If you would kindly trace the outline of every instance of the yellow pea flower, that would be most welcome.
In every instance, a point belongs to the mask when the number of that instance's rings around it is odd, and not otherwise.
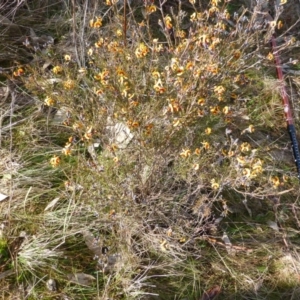
[[[206,151],[207,150],[210,148],[210,144],[206,141],[205,141],[203,142],[202,143],[203,147]]]
[[[50,163],[53,168],[57,167],[59,165],[61,161],[60,157],[56,155],[55,155],[50,159]]]
[[[205,129],[205,134],[210,135],[212,131],[213,130],[209,127]]]
[[[181,153],[180,152],[180,156],[183,158],[186,158],[190,156],[191,155],[191,151],[188,149],[183,149]]]
[[[58,74],[62,72],[63,70],[64,69],[60,66],[56,66],[54,67],[53,67],[52,71],[54,74]]]
[[[271,179],[272,185],[273,183],[274,188],[278,188],[279,185],[280,187],[280,181],[278,177],[279,176],[272,176]]]
[[[172,29],[173,25],[172,24],[172,20],[170,16],[168,14],[166,17],[165,15],[164,21],[165,25],[168,30]]]
[[[220,188],[219,187],[220,185],[215,181],[217,180],[213,179],[211,181],[211,185],[212,189],[216,190]]]
[[[246,152],[250,151],[251,147],[249,143],[245,142],[241,144],[240,148],[242,152]]]
[[[142,58],[146,56],[148,54],[149,50],[147,46],[143,43],[140,43],[138,47],[136,48],[135,53],[135,54],[137,58]]]
[[[54,99],[48,96],[47,96],[44,101],[44,103],[48,106],[53,106],[55,103]]]

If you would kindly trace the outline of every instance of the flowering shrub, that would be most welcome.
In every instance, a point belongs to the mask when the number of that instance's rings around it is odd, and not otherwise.
[[[101,14],[88,16],[89,21],[84,24],[85,37],[77,51],[53,52],[53,65],[49,71],[26,69],[16,69],[12,75],[24,78],[24,84],[29,92],[38,96],[47,108],[66,113],[59,127],[69,136],[60,147],[61,152],[47,158],[47,162],[56,170],[60,169],[68,180],[62,181],[63,193],[79,193],[78,200],[83,205],[82,211],[92,208],[97,215],[91,228],[88,221],[81,217],[84,222],[76,225],[79,231],[85,226],[96,231],[99,226],[101,238],[111,237],[114,251],[118,252],[110,267],[121,276],[116,276],[116,287],[110,289],[112,297],[121,289],[127,298],[146,291],[139,280],[140,275],[150,279],[153,273],[161,274],[161,264],[154,265],[142,275],[139,266],[148,266],[150,257],[158,262],[162,259],[171,266],[166,272],[172,274],[172,268],[179,270],[184,259],[197,259],[201,252],[197,238],[202,239],[217,232],[219,224],[215,217],[223,219],[230,214],[231,193],[238,197],[262,198],[286,188],[292,180],[282,169],[273,169],[276,164],[264,149],[259,138],[262,128],[271,132],[275,102],[280,100],[259,78],[271,64],[269,50],[263,48],[265,31],[253,29],[253,20],[247,19],[245,11],[240,14],[233,12],[219,1],[212,1],[206,10],[199,10],[194,1],[189,1],[193,11],[184,11],[180,6],[176,13],[172,10],[166,14],[162,0],[158,6],[152,1],[144,1],[141,17],[138,8],[127,7],[130,16],[126,22],[118,1],[106,1],[106,5]],[[111,271],[99,258],[98,267],[105,273]],[[89,249],[98,257],[98,252],[86,242]],[[118,265],[118,257],[122,257],[123,263]],[[111,283],[104,280],[103,285]]]

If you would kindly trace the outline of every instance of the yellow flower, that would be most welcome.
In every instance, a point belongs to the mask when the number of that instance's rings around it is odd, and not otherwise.
[[[122,37],[123,35],[123,31],[120,29],[119,28],[116,32],[116,36],[118,37]]]
[[[171,62],[170,66],[173,71],[176,71],[179,67],[179,65],[178,58],[171,58]]]
[[[44,99],[44,103],[48,106],[53,106],[55,103],[56,102],[52,99],[54,98],[52,98],[48,96],[47,96],[45,100]]]
[[[267,59],[271,61],[275,60],[274,59],[274,56],[270,51],[267,56]]]
[[[83,67],[79,69],[78,72],[80,74],[86,74],[87,72],[86,68],[83,68]]]
[[[93,48],[89,48],[87,52],[88,56],[92,56],[94,51]]]
[[[119,0],[106,0],[106,5],[111,6],[117,3]]]
[[[252,175],[256,176],[257,175],[261,173],[262,173],[263,169],[262,166],[263,162],[259,159],[256,159],[252,165]]]
[[[199,98],[197,103],[202,106],[205,104],[205,99],[204,98],[200,98],[200,100]]]
[[[158,79],[160,78],[160,72],[156,71],[153,71],[151,74],[153,78],[157,80]]]
[[[210,144],[206,141],[202,142],[202,145],[205,150],[208,150],[210,148]]]
[[[271,179],[272,185],[273,183],[274,188],[278,188],[279,185],[280,187],[280,181],[278,177],[279,176],[272,176]]]
[[[55,68],[54,66],[52,70],[54,74],[58,74],[62,72],[63,70],[64,69],[60,66],[55,66]]]
[[[229,108],[230,107],[226,106],[222,109],[222,111],[226,116],[229,112]]]
[[[235,50],[234,54],[233,52],[233,56],[235,59],[239,59],[241,56],[241,51],[239,50]]]
[[[208,66],[207,67],[207,71],[214,74],[218,74],[219,73],[219,69],[217,65],[213,64]]]
[[[245,142],[241,144],[240,148],[242,152],[246,152],[250,151],[251,147],[249,143],[247,142]]]
[[[183,38],[185,38],[186,34],[186,32],[182,30],[180,30],[176,32],[176,37]]]
[[[243,168],[243,175],[248,178],[250,178],[251,174],[251,170],[249,168],[245,168],[244,170]]]
[[[72,127],[74,127],[72,128],[76,131],[83,128],[83,124],[80,122],[75,122]]]
[[[162,94],[167,90],[163,87],[161,79],[158,79],[155,83],[153,87],[155,91],[161,94]]]
[[[201,149],[200,148],[196,148],[194,152],[195,155],[200,155],[201,151]]]
[[[193,22],[195,22],[201,19],[202,15],[203,14],[199,13],[194,12],[190,17],[190,21]]]
[[[150,135],[154,126],[151,122],[150,124],[148,124],[145,128],[147,136],[148,135]]]
[[[244,166],[246,163],[245,157],[241,156],[239,156],[236,158],[239,165]]]
[[[145,27],[146,25],[145,21],[144,20],[142,21],[139,23],[138,22],[139,27]]]
[[[164,49],[162,44],[155,44],[153,48],[153,50],[156,54],[157,53],[163,52]]]
[[[105,42],[106,41],[102,38],[101,38],[94,44],[96,48],[99,48],[103,46]]]
[[[114,162],[117,163],[119,162],[119,159],[116,155],[113,159]]]
[[[193,77],[195,78],[199,78],[201,74],[201,72],[200,68],[194,68],[193,71]]]
[[[67,54],[65,55],[64,56],[64,60],[68,62],[69,61],[71,60],[71,56]]]
[[[219,106],[213,106],[215,107],[210,107],[210,112],[214,115],[216,115],[220,113],[220,109]]]
[[[166,252],[169,248],[170,247],[166,240],[163,240],[160,245],[161,250],[164,252]]]
[[[148,5],[150,6],[146,6],[146,13],[149,14],[150,14],[156,11],[157,9],[155,5]]]
[[[139,58],[145,57],[148,53],[149,51],[148,47],[143,43],[140,43],[138,47],[136,48],[135,53],[136,57]]]
[[[69,79],[63,83],[64,88],[68,90],[74,89],[75,85],[75,82],[73,80]]]
[[[55,155],[50,159],[50,163],[52,167],[57,167],[60,163],[61,160],[60,157],[59,157],[56,155]]]
[[[89,126],[87,129],[86,133],[84,134],[84,138],[87,140],[91,140],[93,136],[94,130],[92,126]]]
[[[70,156],[71,154],[71,148],[72,144],[73,143],[69,142],[67,143],[66,143],[65,147],[62,149],[62,153],[67,156]]]
[[[225,13],[225,17],[228,21],[229,20],[231,16],[230,15],[230,14],[226,8]]]
[[[200,109],[198,109],[197,112],[198,117],[204,117],[205,113],[205,111]]]
[[[100,81],[103,85],[108,85],[108,79],[110,78],[110,74],[108,70],[106,69],[103,70],[103,71],[94,76],[95,79]]]
[[[188,149],[183,149],[181,153],[180,152],[180,156],[183,158],[186,158],[190,156],[191,155],[191,151]]]
[[[168,30],[172,29],[173,26],[172,23],[171,17],[168,15],[164,17],[164,21],[165,25]]]
[[[94,20],[90,20],[89,24],[90,26],[90,27],[94,28],[98,28],[102,26],[102,19],[101,17],[97,17],[95,23]]]
[[[217,180],[213,179],[211,181],[211,185],[212,189],[216,190],[219,189],[219,184],[215,181]]]
[[[225,92],[225,88],[222,86],[217,86],[215,87],[214,88],[214,92],[218,94],[219,95],[223,94]]]
[[[118,150],[118,146],[117,145],[113,143],[113,144],[110,145],[109,150],[112,152],[116,152],[114,151]]]
[[[212,130],[210,127],[208,127],[205,129],[205,133],[208,135],[210,135]]]
[[[177,100],[171,99],[169,100],[170,102],[168,106],[168,112],[175,113],[179,112],[181,108],[179,102]]]
[[[127,121],[127,124],[130,129],[138,128],[139,126],[139,122],[137,121],[131,120],[131,119]]]
[[[235,155],[235,152],[231,150],[229,151],[228,152],[228,157],[231,157]]]
[[[175,118],[173,122],[173,127],[177,127],[177,126],[181,125],[181,123],[180,119]]]
[[[191,61],[188,61],[185,68],[188,70],[189,70],[193,69],[194,65],[195,64]]]
[[[252,133],[255,131],[254,125],[250,124],[252,125],[249,125],[248,130],[251,134]]]
[[[219,9],[215,6],[214,6],[210,8],[209,11],[209,15],[211,16],[217,12],[219,12]]]
[[[277,29],[279,30],[283,27],[283,23],[280,19],[277,24]]]

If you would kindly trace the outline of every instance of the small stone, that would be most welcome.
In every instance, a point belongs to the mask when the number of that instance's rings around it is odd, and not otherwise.
[[[57,285],[55,280],[53,279],[49,279],[46,283],[46,284],[48,290],[53,292],[57,290]]]

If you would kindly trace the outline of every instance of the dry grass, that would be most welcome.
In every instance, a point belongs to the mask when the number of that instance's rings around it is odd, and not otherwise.
[[[9,197],[1,202],[0,255],[1,259],[2,295],[5,299],[157,299],[198,299],[213,286],[221,286],[221,299],[297,299],[299,275],[298,241],[298,196],[299,188],[284,122],[273,62],[268,59],[269,47],[264,42],[268,29],[253,30],[255,22],[250,11],[235,11],[235,6],[211,3],[206,9],[185,2],[175,8],[160,1],[155,6],[127,5],[127,25],[125,38],[123,8],[120,4],[109,6],[88,0],[85,5],[73,6],[65,1],[56,3],[67,8],[63,13],[40,6],[35,11],[46,12],[44,38],[31,36],[22,47],[31,54],[31,63],[14,65],[12,70],[6,69],[10,89],[3,84],[1,111],[1,192]],[[283,54],[298,48],[296,44],[285,44]],[[42,49],[35,49],[33,43],[44,41]],[[298,93],[298,86],[294,85],[293,94]],[[56,43],[50,38],[55,31]]]

